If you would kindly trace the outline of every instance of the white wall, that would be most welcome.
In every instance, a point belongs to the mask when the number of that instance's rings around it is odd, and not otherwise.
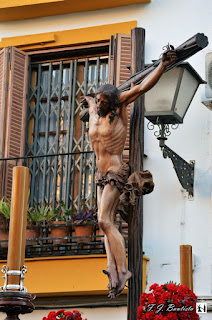
[[[201,91],[205,89],[203,85],[198,91],[188,112],[183,125],[177,130],[172,132],[167,144],[188,161],[195,160],[195,180],[194,199],[190,201],[178,181],[170,159],[163,159],[157,140],[152,133],[145,129],[145,152],[148,156],[144,163],[145,169],[149,169],[153,173],[155,184],[155,191],[144,198],[144,252],[151,259],[148,268],[148,286],[155,282],[162,283],[171,280],[179,282],[180,278],[179,269],[179,244],[192,244],[195,258],[194,281],[194,292],[199,295],[210,296],[212,292],[212,205],[211,195],[212,191],[211,167],[212,163],[212,112],[201,104]],[[86,13],[69,14],[62,16],[50,17],[39,19],[0,23],[1,37],[5,37],[72,29],[83,27],[134,20],[138,20],[138,26],[146,28],[146,62],[150,63],[152,59],[157,59],[162,51],[162,47],[168,43],[177,46],[198,32],[203,33],[209,37],[209,46],[205,49],[188,60],[203,78],[205,74],[205,54],[212,49],[212,31],[211,24],[212,0],[152,0],[152,3]]]

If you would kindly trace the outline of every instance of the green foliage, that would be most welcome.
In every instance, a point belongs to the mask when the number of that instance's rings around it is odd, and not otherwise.
[[[3,227],[3,229],[8,229],[9,227],[9,223],[11,207],[11,200],[9,198],[3,197],[0,201],[0,219],[1,227]]]
[[[62,221],[66,222],[71,221],[72,215],[72,210],[70,209],[66,209],[66,204],[63,202],[62,201],[60,208],[55,208],[54,210],[54,214],[51,210],[46,218],[46,221],[49,222],[58,221]]]
[[[51,213],[52,211],[50,207],[44,204],[41,209],[35,204],[34,203],[34,207],[28,208],[27,213],[27,220],[29,223],[30,224],[35,224],[40,223],[47,220],[47,218]]]
[[[66,205],[63,201],[61,204],[60,210],[59,208],[54,209],[54,212],[51,207],[46,205],[47,204],[43,204],[41,208],[35,204],[34,203],[34,207],[28,209],[27,219],[29,223],[34,224],[45,221],[49,223],[53,222],[54,221],[62,221],[67,222],[71,220],[72,213],[72,209],[66,209]]]
[[[70,209],[66,209],[66,205],[63,201],[58,208],[54,209],[54,213],[51,207],[44,203],[41,208],[36,204],[35,203],[33,207],[31,207],[30,208],[28,204],[27,213],[27,220],[29,224],[30,225],[34,225],[47,221],[45,222],[62,221],[67,222],[71,220],[72,216],[72,210]],[[11,208],[11,199],[4,197],[0,200],[0,223],[1,221],[6,229],[9,225],[10,214]],[[28,200],[29,198],[29,193],[28,195]]]
[[[7,220],[11,219],[10,218],[11,201],[9,198],[3,197],[0,201],[0,214]]]

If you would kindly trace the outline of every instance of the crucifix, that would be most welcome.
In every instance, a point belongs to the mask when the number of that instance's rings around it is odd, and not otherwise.
[[[96,155],[97,175],[97,199],[99,227],[104,231],[108,265],[107,273],[109,278],[109,297],[114,298],[120,295],[129,279],[128,306],[128,320],[136,320],[139,298],[142,291],[142,259],[143,255],[142,244],[142,199],[141,195],[151,192],[154,188],[150,172],[143,172],[143,131],[144,105],[142,95],[153,87],[158,81],[163,73],[178,65],[182,61],[206,46],[205,35],[198,34],[175,49],[171,46],[163,53],[161,58],[155,62],[148,68],[144,70],[144,42],[145,34],[144,29],[136,28],[132,30],[131,37],[132,41],[131,70],[133,74],[126,82],[117,88],[113,85],[107,84],[99,88],[96,93],[96,99],[90,96],[82,97],[82,105],[90,107],[81,113],[81,120],[85,121],[89,118],[89,134],[92,146]],[[129,266],[126,265],[125,247],[123,238],[115,226],[114,218],[117,211],[124,213],[129,225],[129,252],[128,256]],[[122,153],[126,139],[127,123],[126,106],[134,101],[130,124],[130,166],[122,162]]]
[[[139,303],[139,299],[142,292],[142,279],[143,245],[143,200],[141,196],[136,202],[135,207],[129,206],[128,233],[128,264],[129,270],[133,270],[133,275],[129,281],[128,298],[128,307],[127,320],[137,320],[137,310]],[[130,118],[130,163],[131,171],[143,170],[143,165],[144,121],[144,100],[142,96],[134,102],[133,113],[132,111]],[[119,90],[125,90],[133,84],[139,83],[148,74],[157,67],[161,59],[156,60],[152,64],[145,68],[144,57],[145,35],[145,30],[142,28],[134,28],[131,33],[131,44],[132,49],[131,56],[132,63],[131,68],[132,76],[124,83],[119,86]],[[174,68],[182,62],[204,48],[208,45],[208,39],[204,34],[198,33],[180,45],[175,49],[176,55],[176,60],[165,69],[164,73]]]
[[[133,274],[128,269],[126,263],[125,243],[123,237],[117,229],[114,222],[114,218],[117,211],[123,211],[130,201],[130,199],[135,199],[140,195],[150,193],[153,189],[154,185],[151,179],[150,173],[141,171],[130,174],[130,166],[122,161],[122,154],[126,140],[127,130],[127,106],[153,87],[158,81],[167,67],[176,60],[175,50],[171,49],[163,53],[161,61],[157,67],[139,84],[134,86],[127,91],[119,92],[115,85],[110,84],[106,84],[97,89],[96,95],[96,99],[89,96],[82,97],[83,103],[87,103],[89,107],[89,136],[92,147],[96,155],[97,177],[97,192],[98,222],[99,226],[103,231],[105,235],[105,246],[107,254],[107,271],[109,279],[109,297],[114,298],[121,294],[127,282]]]

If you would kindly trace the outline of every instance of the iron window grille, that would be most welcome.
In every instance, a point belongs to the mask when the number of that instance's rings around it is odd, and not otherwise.
[[[21,164],[29,167],[31,177],[29,207],[35,207],[51,206],[53,213],[55,209],[61,211],[61,204],[65,202],[66,209],[71,209],[75,212],[87,210],[96,210],[95,160],[94,151],[92,151],[88,135],[88,125],[80,121],[79,114],[81,110],[80,97],[87,94],[95,94],[97,88],[108,82],[108,56],[104,53],[100,55],[91,55],[85,58],[58,59],[54,61],[35,61],[34,57],[29,68],[29,80],[28,101],[25,157],[17,158],[0,159],[0,163],[5,172],[11,162],[15,165]],[[42,223],[40,236],[36,239],[27,240],[26,257],[48,256],[84,254],[105,254],[103,236],[99,235],[97,222],[93,222],[94,233],[90,242],[84,242],[80,243],[74,233],[74,228],[70,222],[70,232],[66,243],[62,245],[55,245],[51,235],[51,229],[46,223]],[[127,246],[127,225],[118,216],[115,223],[123,235]],[[0,240],[0,254],[2,258],[6,257],[7,247],[7,240]],[[5,181],[3,181],[3,194],[5,194]]]
[[[26,156],[34,156],[62,154],[68,153],[66,156],[50,157],[39,158],[39,162],[35,157],[29,165],[31,177],[30,200],[31,207],[34,202],[40,205],[44,203],[52,205],[53,211],[62,202],[66,204],[67,208],[71,208],[75,211],[88,210],[95,210],[96,202],[95,173],[95,156],[92,151],[88,135],[88,125],[79,120],[79,114],[81,110],[80,97],[87,94],[95,93],[98,87],[106,83],[108,78],[108,58],[104,56],[102,57],[93,57],[82,59],[75,59],[68,61],[32,64],[30,68],[27,125]]]

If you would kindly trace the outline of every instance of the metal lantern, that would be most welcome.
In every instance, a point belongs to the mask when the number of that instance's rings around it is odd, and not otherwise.
[[[170,124],[183,123],[183,119],[192,100],[198,88],[199,84],[203,84],[205,82],[194,69],[189,63],[181,63],[176,67],[165,73],[162,76],[156,85],[149,91],[145,95],[145,117],[150,121],[155,124],[159,122],[161,123]]]

